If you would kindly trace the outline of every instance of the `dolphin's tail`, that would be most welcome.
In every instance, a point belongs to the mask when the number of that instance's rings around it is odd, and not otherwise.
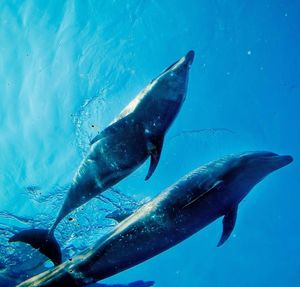
[[[9,239],[9,242],[23,242],[29,244],[34,248],[39,250],[43,254],[49,258],[55,265],[59,265],[62,261],[62,256],[59,244],[58,243],[54,236],[54,232],[46,230],[38,229],[31,229],[29,230],[21,231]]]

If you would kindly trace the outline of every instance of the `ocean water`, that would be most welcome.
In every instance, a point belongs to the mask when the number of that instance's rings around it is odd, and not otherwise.
[[[8,238],[21,229],[49,227],[54,220],[77,168],[89,147],[89,141],[112,120],[137,93],[164,69],[191,49],[195,50],[195,60],[191,68],[188,93],[182,109],[166,137],[162,156],[157,169],[149,182],[143,181],[148,168],[147,163],[112,189],[88,203],[65,219],[59,226],[56,233],[65,256],[72,256],[92,245],[116,223],[104,217],[117,208],[135,208],[154,196],[188,172],[206,162],[231,153],[252,150],[267,150],[282,154],[291,154],[295,159],[291,165],[271,175],[253,189],[239,207],[237,222],[232,236],[221,248],[216,248],[222,229],[221,218],[179,245],[137,266],[105,280],[101,284],[121,286],[140,280],[147,282],[154,281],[157,287],[181,287],[300,286],[300,213],[299,204],[300,112],[300,56],[300,2],[272,0],[249,1],[195,0],[163,0],[25,1],[1,0],[0,5],[0,266],[0,286],[11,286],[52,266],[47,259],[24,244],[8,244]]]

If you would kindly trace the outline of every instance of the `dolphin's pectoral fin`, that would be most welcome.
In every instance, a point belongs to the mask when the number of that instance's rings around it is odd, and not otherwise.
[[[133,214],[135,210],[127,209],[123,209],[125,210],[116,210],[106,215],[105,217],[109,219],[112,219],[119,223],[127,218]]]
[[[149,137],[147,145],[149,154],[151,158],[150,162],[150,166],[146,177],[145,180],[147,180],[151,177],[155,170],[158,164],[161,154],[163,144],[164,136],[153,136]]]
[[[237,207],[234,207],[226,213],[223,219],[223,232],[220,240],[217,246],[219,247],[220,246],[224,244],[231,234],[234,228],[237,216]]]
[[[90,142],[90,145],[92,145],[100,139],[102,138],[102,134],[100,134],[96,135]]]

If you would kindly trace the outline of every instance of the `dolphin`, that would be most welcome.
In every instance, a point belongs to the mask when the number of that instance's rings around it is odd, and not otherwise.
[[[125,109],[113,120],[111,124],[96,136],[91,142],[90,150],[79,166],[61,209],[53,225],[50,230],[34,229],[22,231],[10,238],[9,242],[24,242],[37,249],[52,260],[55,265],[62,263],[62,256],[59,244],[53,235],[57,226],[65,216],[77,208],[122,180],[138,168],[150,157],[150,167],[145,179],[149,179],[157,167],[161,153],[165,134],[175,119],[185,99],[187,90],[189,70],[194,58],[194,51],[191,50],[183,57],[167,68],[133,99]]]
[[[22,283],[17,287],[75,287],[87,285],[111,276],[136,265],[159,254],[183,241],[219,218],[223,216],[223,231],[218,246],[222,245],[228,239],[234,228],[237,216],[238,207],[241,202],[254,186],[271,173],[289,164],[293,160],[291,156],[283,156],[268,152],[246,152],[225,157],[202,166],[188,174],[147,203],[126,219],[119,224],[99,241],[95,246],[54,268],[38,275]]]
[[[111,285],[103,284],[98,284],[90,285],[87,287],[149,287],[154,285],[156,283],[153,281],[149,281],[145,282],[141,280],[126,284],[115,284]]]

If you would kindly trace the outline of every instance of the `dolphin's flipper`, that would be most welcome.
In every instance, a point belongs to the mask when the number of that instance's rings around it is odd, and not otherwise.
[[[164,138],[164,136],[150,136],[148,140],[148,150],[151,158],[150,165],[147,175],[145,179],[146,180],[147,180],[151,177],[155,170],[158,164],[161,154]]]
[[[112,219],[118,222],[119,223],[133,214],[135,210],[128,209],[124,209],[122,210],[116,210],[106,215],[105,217],[109,219]]]
[[[9,239],[9,242],[23,242],[29,244],[34,248],[39,250],[39,251],[50,259],[55,265],[59,265],[62,261],[62,256],[61,252],[60,247],[53,234],[48,231],[49,230],[35,229],[29,229],[31,230],[27,230],[19,232]]]
[[[90,145],[92,145],[103,137],[102,133],[101,133],[97,135],[90,141]]]
[[[235,207],[228,211],[228,213],[226,213],[223,219],[223,232],[220,240],[217,246],[219,247],[220,246],[228,239],[234,228],[237,216],[237,207]]]

